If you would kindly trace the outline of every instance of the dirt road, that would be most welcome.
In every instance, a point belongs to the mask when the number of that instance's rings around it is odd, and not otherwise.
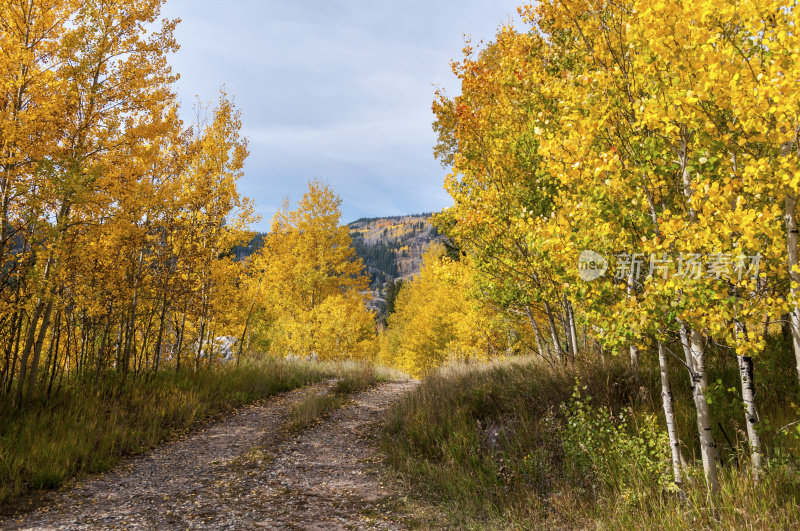
[[[415,385],[408,382],[384,383],[355,396],[352,402],[303,432],[289,434],[281,428],[290,406],[320,388],[308,388],[287,393],[261,404],[243,408],[230,416],[182,439],[162,446],[147,455],[130,459],[108,473],[88,478],[67,490],[47,495],[48,501],[38,510],[11,520],[0,520],[1,529],[403,529],[405,518],[399,511],[398,495],[380,481],[376,440],[382,415],[392,402]]]

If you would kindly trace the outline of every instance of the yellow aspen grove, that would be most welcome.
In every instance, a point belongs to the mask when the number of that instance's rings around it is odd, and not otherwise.
[[[60,2],[33,0],[0,3],[0,76],[4,79],[0,96],[0,260],[2,303],[0,307],[0,393],[20,405],[35,396],[51,396],[66,379],[114,370],[124,374],[159,370],[163,360],[172,360],[178,369],[182,355],[193,360],[213,343],[211,332],[222,334],[239,327],[239,318],[227,311],[243,266],[224,256],[247,235],[243,228],[253,219],[251,203],[235,190],[247,153],[238,112],[224,92],[208,123],[189,130],[181,123],[167,56],[178,47],[173,35],[177,21],[159,18],[163,0]]]
[[[44,184],[42,174],[35,169],[55,147],[59,128],[63,121],[61,102],[56,96],[63,82],[49,66],[55,62],[61,41],[67,31],[66,24],[77,5],[66,2],[30,2],[25,5],[15,2],[3,2],[0,41],[4,52],[0,58],[0,74],[3,80],[2,102],[0,106],[0,144],[2,151],[0,183],[2,198],[0,217],[0,263],[4,276],[0,289],[3,296],[3,319],[10,331],[3,374],[5,386],[9,391],[17,373],[20,399],[28,371],[30,353],[35,335],[28,324],[30,320],[23,308],[29,305],[34,291],[43,297],[45,293],[38,285],[28,286],[33,279],[38,252],[32,246],[32,237],[40,227],[38,220],[45,208],[44,197],[40,192]],[[41,317],[43,306],[38,304],[33,327]],[[22,359],[18,366],[19,342],[25,345]],[[23,245],[14,244],[21,240]]]
[[[502,316],[488,308],[483,308],[473,296],[475,289],[475,272],[467,262],[454,261],[446,255],[443,246],[434,244],[424,254],[424,264],[419,276],[403,286],[395,303],[396,310],[388,319],[388,328],[380,337],[381,345],[380,360],[386,364],[400,369],[415,377],[421,377],[449,362],[472,360],[485,361],[502,358],[516,346],[509,339],[509,330]]]
[[[446,178],[445,187],[454,199],[455,205],[440,216],[440,225],[474,261],[478,274],[477,279],[488,303],[502,309],[518,322],[522,340],[561,362],[574,353],[576,338],[570,291],[562,293],[564,275],[570,276],[562,267],[572,250],[570,240],[564,236],[571,231],[569,219],[560,215],[559,202],[561,184],[541,168],[538,148],[541,131],[536,118],[553,106],[539,83],[545,66],[538,59],[546,44],[535,35],[520,35],[507,27],[498,32],[497,41],[478,54],[468,45],[463,61],[453,65],[462,85],[461,95],[451,100],[439,93],[433,107],[440,140],[435,151],[443,164],[452,164],[453,172]]]
[[[738,352],[754,353],[763,348],[763,341],[753,334],[736,336],[737,320],[746,319],[752,326],[776,309],[766,302],[763,277],[775,272],[779,257],[776,207],[746,177],[747,160],[741,150],[737,120],[724,91],[709,91],[719,79],[729,77],[733,83],[750,68],[732,49],[715,43],[724,37],[739,47],[751,38],[740,33],[724,36],[739,15],[715,3],[701,6],[677,2],[652,5],[641,3],[589,5],[583,2],[552,3],[543,3],[527,11],[531,21],[543,21],[560,31],[576,31],[575,46],[584,48],[584,66],[581,86],[567,82],[561,107],[583,110],[570,118],[570,144],[559,139],[550,152],[561,161],[568,152],[564,174],[590,185],[596,199],[605,200],[596,191],[604,184],[614,189],[610,204],[601,219],[609,221],[618,216],[621,227],[640,216],[637,233],[642,242],[628,254],[650,256],[650,269],[639,296],[657,320],[644,324],[651,329],[657,322],[677,331],[681,322],[689,324],[687,361],[692,377],[704,465],[711,490],[716,491],[716,445],[711,436],[711,422],[706,390],[708,384],[703,339],[707,335],[734,345]],[[687,275],[685,258],[707,256],[702,273]],[[757,465],[758,440],[752,436],[751,447]],[[608,151],[613,153],[614,166],[602,165]],[[587,226],[598,221],[595,217],[580,224]],[[751,265],[762,260],[761,273]],[[622,327],[635,330],[627,320]],[[708,65],[698,72],[695,64]],[[674,66],[665,72],[664,63]],[[639,308],[630,316],[642,315]]]
[[[30,228],[24,238],[30,249],[30,273],[25,280],[31,284],[33,311],[26,325],[21,348],[17,400],[21,399],[25,385],[29,397],[36,387],[40,357],[53,314],[56,286],[66,255],[71,252],[69,234],[75,227],[73,220],[84,215],[84,208],[94,200],[93,192],[103,186],[105,164],[112,150],[118,147],[130,131],[137,130],[137,141],[146,141],[147,136],[158,133],[152,127],[165,100],[172,98],[169,86],[173,78],[164,56],[176,47],[172,34],[175,22],[165,22],[161,31],[145,37],[141,25],[155,22],[161,2],[154,1],[133,6],[126,2],[101,2],[63,3],[68,11],[54,5],[37,6],[35,1],[24,6],[5,4],[11,19],[33,23],[49,21],[62,29],[58,34],[58,49],[47,55],[38,57],[39,64],[32,66],[46,71],[54,79],[46,96],[57,109],[52,111],[56,116],[57,134],[38,159],[28,166],[37,180],[31,190],[37,199],[35,210],[24,214],[35,218],[26,222]],[[32,101],[22,111],[39,112],[36,102]]]
[[[570,1],[542,2],[520,9],[532,29],[527,35],[502,27],[496,40],[479,53],[467,46],[464,60],[454,66],[463,86],[461,95],[451,100],[439,94],[434,104],[439,141],[435,154],[454,169],[444,184],[456,202],[440,219],[446,232],[475,258],[478,277],[491,301],[512,314],[528,314],[539,345],[544,337],[536,317],[548,317],[554,351],[575,350],[575,319],[592,325],[607,348],[628,350],[635,371],[640,348],[652,343],[648,337],[681,338],[693,390],[702,458],[710,491],[718,491],[716,444],[708,395],[707,341],[719,342],[742,360],[756,359],[765,344],[760,324],[792,310],[797,246],[791,193],[777,189],[792,185],[796,104],[776,105],[796,92],[790,53],[795,9],[784,2],[763,6],[750,3],[602,2]],[[756,476],[761,463],[751,365],[742,370],[742,395],[747,406],[746,422]],[[582,250],[605,258],[605,278],[582,283],[575,266]],[[557,329],[564,329],[564,349]]]
[[[260,308],[254,311],[260,323],[253,323],[253,330],[260,329],[270,350],[278,355],[324,359],[368,359],[374,355],[375,326],[372,313],[366,309],[363,292],[368,285],[368,277],[364,274],[362,260],[355,255],[348,229],[340,225],[340,198],[326,185],[314,179],[295,210],[290,210],[288,200],[273,219],[271,232],[266,236],[261,250],[254,256],[250,276],[253,286],[261,286],[246,292],[257,296]]]
[[[800,0],[525,0],[505,22],[466,40],[454,60],[438,65],[457,87],[428,89],[440,175],[426,178],[417,154],[425,124],[400,101],[428,84],[403,83],[403,98],[376,98],[386,79],[431,75],[406,59],[438,45],[411,24],[376,33],[370,22],[404,13],[382,2],[325,10],[296,1],[262,29],[266,2],[238,2],[230,17],[198,4],[186,22],[236,39],[194,40],[177,55],[180,18],[169,19],[189,3],[164,0],[0,0],[0,528],[254,526],[426,527],[492,529],[800,529]],[[188,78],[210,80],[223,70],[234,76],[217,92],[184,109]],[[486,3],[429,13],[433,22],[468,21],[504,7]],[[254,70],[270,81],[241,100],[224,86],[237,86]],[[326,180],[295,177],[310,166],[344,186],[337,192]],[[357,69],[374,64],[382,56],[380,79],[363,80]],[[338,89],[309,102],[321,76]],[[191,68],[182,80],[170,64],[173,57]],[[334,52],[359,47],[365,54],[317,53],[320,43]],[[373,123],[376,107],[398,120]],[[281,188],[292,193],[276,208],[272,195]],[[319,31],[320,20],[341,22],[335,31]],[[405,37],[418,39],[412,51],[396,44]],[[437,178],[446,196],[427,193]],[[325,64],[309,77],[308,66],[318,60]],[[266,227],[257,212],[275,213]]]
[[[742,121],[742,108],[755,106],[763,111],[771,109],[762,95],[771,93],[771,87],[748,85],[744,91],[739,86],[742,79],[764,78],[753,67],[766,68],[775,62],[774,46],[766,45],[761,36],[774,30],[771,12],[786,13],[787,4],[760,6],[753,3],[716,3],[655,11],[670,29],[681,34],[682,46],[662,38],[655,48],[662,60],[674,61],[679,57],[708,65],[694,74],[686,67],[674,75],[668,94],[673,104],[667,112],[678,135],[676,155],[681,165],[682,181],[690,230],[694,230],[693,252],[703,248],[712,259],[706,272],[706,287],[682,291],[684,295],[693,295],[692,308],[684,318],[694,322],[691,341],[693,353],[702,347],[694,329],[702,327],[713,337],[733,346],[739,361],[758,355],[765,345],[759,330],[765,317],[780,315],[786,310],[780,292],[787,279],[780,266],[785,261],[781,230],[780,195],[774,195],[768,182],[769,173],[756,170],[767,153],[779,153],[779,141],[770,146],[762,134],[775,124],[764,123],[764,113],[758,119],[760,131],[753,130],[753,122]],[[755,402],[751,391],[753,365],[742,372],[742,396],[747,405],[746,422],[755,476],[761,471],[760,442],[755,426]],[[640,42],[653,35],[652,29],[637,21],[633,26],[631,40]],[[699,15],[699,23],[684,28],[682,21]],[[645,61],[633,61],[637,72],[645,69]],[[635,9],[649,15],[648,7],[635,5]],[[784,19],[778,23],[783,27],[792,26],[791,20]],[[690,42],[693,51],[687,59],[686,49]],[[726,86],[719,87],[720,80],[726,80]],[[751,21],[744,25],[738,23],[744,19]]]
[[[241,197],[236,189],[236,183],[242,172],[247,152],[247,141],[240,137],[241,119],[232,103],[223,92],[209,124],[197,133],[197,137],[190,146],[191,157],[188,167],[181,180],[182,199],[188,207],[182,214],[179,222],[190,237],[184,251],[192,257],[185,272],[191,287],[186,309],[197,334],[193,356],[197,367],[205,349],[210,352],[215,335],[211,325],[216,314],[223,311],[227,304],[223,283],[236,281],[228,259],[219,259],[237,244],[244,242],[246,224],[252,219],[252,208],[249,201]],[[219,268],[228,271],[230,275],[220,274]]]

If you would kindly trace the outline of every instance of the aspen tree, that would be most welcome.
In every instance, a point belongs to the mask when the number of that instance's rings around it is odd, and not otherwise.
[[[347,227],[340,226],[340,199],[329,186],[314,179],[294,211],[287,200],[273,219],[271,232],[267,235],[250,271],[250,283],[263,285],[258,292],[263,328],[271,350],[277,353],[302,357],[316,356],[320,359],[367,358],[374,356],[375,329],[372,314],[365,307],[364,291],[369,283],[361,261],[355,254]]]

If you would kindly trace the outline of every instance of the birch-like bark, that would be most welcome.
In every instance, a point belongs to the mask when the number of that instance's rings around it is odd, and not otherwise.
[[[558,334],[553,314],[549,305],[546,301],[544,304],[546,315],[547,313],[552,338],[556,354],[559,360],[563,362],[564,356],[564,352],[561,345]]]
[[[683,193],[686,200],[689,219],[690,223],[696,223],[698,219],[698,215],[696,210],[693,206],[691,201],[693,193],[692,180],[689,169],[688,152],[689,133],[685,125],[681,127],[681,139],[678,148],[678,159],[681,169],[681,177],[683,188]]]
[[[587,336],[587,331],[586,324],[583,324],[582,328],[583,344],[583,348],[585,352],[588,349]]]
[[[689,337],[689,332],[688,328],[685,323],[681,323],[680,332],[680,339],[682,348],[684,352],[686,363],[687,368],[690,374],[690,378],[694,371],[691,351],[691,347]]]
[[[798,263],[798,230],[796,217],[797,199],[791,196],[786,196],[785,202],[786,238],[788,257],[788,262],[787,264],[790,276],[790,299],[792,308],[789,314],[791,326],[792,340],[795,355],[798,380],[800,383],[800,309],[797,303],[799,296],[798,289],[800,289],[800,272],[795,271],[795,268],[800,267]]]
[[[562,303],[564,308],[563,315],[563,325],[565,336],[565,340],[567,351],[567,359],[574,360],[576,345],[573,343],[570,329],[569,306],[569,302],[565,294]]]
[[[701,449],[702,460],[707,483],[712,493],[717,493],[719,489],[719,483],[717,475],[717,462],[718,456],[717,447],[712,435],[710,407],[706,397],[707,383],[707,375],[704,363],[704,348],[702,335],[698,330],[692,329],[689,336],[692,362],[693,368],[692,372],[693,394],[697,415],[697,423]]]
[[[570,333],[571,341],[573,348],[573,357],[577,354],[578,346],[578,340],[576,327],[575,322],[573,306],[571,302],[567,299],[568,317],[569,329]]]
[[[760,439],[756,429],[757,419],[757,413],[755,405],[755,388],[753,378],[753,362],[751,357],[745,356],[737,356],[739,364],[739,369],[742,388],[742,395],[745,406],[745,417],[751,453],[751,459],[754,475],[757,479],[762,473],[762,456]]]
[[[689,331],[684,323],[681,323],[681,342],[687,356],[687,364],[691,376],[694,401],[697,415],[697,422],[704,472],[708,486],[712,493],[717,493],[719,489],[719,483],[717,475],[717,448],[712,435],[710,408],[706,397],[707,383],[707,376],[705,367],[703,339],[701,332],[695,329]],[[682,185],[690,225],[698,222],[698,214],[692,202],[694,191],[689,167],[688,150],[690,133],[686,125],[681,125],[680,140],[677,150],[678,162],[680,166]]]
[[[195,372],[199,371],[200,358],[203,351],[205,332],[206,325],[205,320],[202,316],[201,318],[201,323],[197,343],[198,344],[197,349],[195,353]]]
[[[530,306],[526,306],[526,314],[533,329],[536,335],[537,347],[539,351],[540,356],[550,358],[550,350],[538,324],[535,319],[531,310]]]
[[[665,348],[662,342],[658,340],[658,347],[660,368],[662,395],[662,399],[670,445],[674,479],[675,483],[680,487],[682,484],[682,478],[681,469],[683,458],[681,454],[680,443],[677,431],[675,420],[673,404],[673,397],[669,380],[668,365],[668,360]]]
[[[634,345],[629,345],[629,352],[631,367],[631,369],[635,377],[638,378],[639,372],[639,352],[638,348]]]
[[[536,337],[536,343],[538,355],[543,358],[547,357],[546,356],[544,342],[539,334],[537,334]]]

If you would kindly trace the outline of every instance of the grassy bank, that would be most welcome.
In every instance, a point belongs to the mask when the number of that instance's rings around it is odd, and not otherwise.
[[[333,411],[343,406],[350,401],[351,395],[367,389],[377,382],[376,370],[373,366],[366,364],[355,364],[339,371],[338,379],[331,389],[313,393],[292,407],[286,427],[290,431],[299,431],[313,424]]]
[[[335,366],[267,359],[262,361],[210,371],[190,372],[165,371],[148,378],[124,379],[114,375],[67,386],[46,404],[31,403],[21,410],[0,409],[0,509],[7,508],[19,497],[32,490],[57,488],[67,479],[76,475],[109,469],[123,456],[139,453],[195,425],[200,421],[242,405],[332,376],[337,372]]]
[[[687,373],[676,366],[670,371],[680,434],[691,477],[683,496],[676,492],[672,480],[655,353],[642,353],[642,368],[638,380],[631,374],[622,359],[581,359],[574,368],[552,368],[530,359],[496,364],[448,367],[431,376],[390,412],[382,445],[392,466],[424,505],[431,502],[443,511],[449,525],[467,528],[638,528],[663,529],[708,528],[800,528],[800,447],[794,430],[780,428],[797,418],[798,393],[790,351],[776,341],[774,361],[755,365],[762,436],[768,465],[764,476],[758,484],[751,478],[735,358],[727,360],[722,353],[712,351],[711,393],[715,433],[721,456],[721,491],[715,499],[707,497],[696,440],[696,423]]]

